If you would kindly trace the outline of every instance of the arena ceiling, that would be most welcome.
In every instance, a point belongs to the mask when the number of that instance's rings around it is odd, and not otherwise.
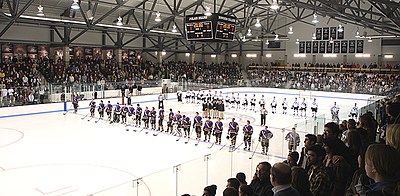
[[[117,43],[123,46],[136,39],[143,37],[149,37],[154,44],[159,46],[157,37],[161,36],[165,39],[175,40],[180,39],[180,43],[184,45],[183,19],[185,15],[198,14],[204,13],[206,7],[210,7],[211,12],[237,16],[239,23],[236,37],[240,40],[240,33],[244,33],[248,28],[256,23],[256,18],[260,20],[262,27],[254,30],[257,37],[264,38],[272,35],[280,29],[296,23],[303,23],[309,25],[314,25],[309,19],[315,13],[319,16],[333,19],[345,24],[353,24],[362,28],[371,29],[379,35],[400,35],[400,5],[399,0],[317,0],[278,0],[279,9],[275,10],[271,9],[272,0],[145,0],[141,1],[135,0],[76,0],[81,7],[77,10],[71,9],[72,0],[0,0],[1,12],[0,23],[3,27],[0,32],[0,38],[13,25],[20,23],[38,25],[46,25],[55,30],[58,36],[68,44],[75,40],[88,31],[111,32],[117,32],[121,34],[133,34],[133,38]],[[122,17],[123,26],[118,28],[115,26],[118,16]],[[43,7],[44,16],[37,16],[39,4]],[[155,22],[156,12],[161,14],[161,22]],[[174,23],[177,28],[178,33],[170,33]],[[79,31],[79,33],[69,37],[71,29]],[[286,20],[284,24],[276,22],[283,18]],[[91,13],[94,19],[88,19]]]

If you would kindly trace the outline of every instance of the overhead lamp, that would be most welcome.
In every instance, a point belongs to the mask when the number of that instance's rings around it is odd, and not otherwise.
[[[43,8],[44,9],[40,4],[37,8],[38,9],[37,16],[44,16]]]
[[[119,16],[117,19],[116,25],[119,26],[123,26],[122,20],[124,20]]]
[[[357,31],[355,37],[356,38],[360,38],[360,34],[359,31]]]
[[[368,39],[369,44],[370,43],[372,42],[372,38],[370,36]]]
[[[233,58],[236,58],[237,56],[237,54],[231,54],[232,59]]]
[[[158,22],[162,21],[161,20],[161,16],[160,18],[161,14],[158,12],[157,11],[155,21]]]
[[[269,40],[266,40],[266,45],[269,45]]]
[[[175,33],[177,33],[177,28],[175,24],[174,24],[172,28],[172,32]]]
[[[190,57],[190,53],[185,53],[186,58],[187,57]]]
[[[299,39],[296,39],[296,42],[294,43],[299,44]]]
[[[275,41],[279,41],[279,35],[277,34],[275,34],[275,38],[274,39]]]
[[[206,9],[204,15],[207,16],[211,16],[212,14],[210,10],[211,8],[207,6],[204,8]]]
[[[278,6],[277,0],[273,0],[273,1],[270,7],[271,9],[275,10],[279,9],[279,4]]]
[[[73,0],[73,2],[71,6],[71,9],[76,10],[80,9],[80,7],[78,3],[78,0]]]
[[[330,44],[334,43],[333,38],[331,36],[329,43],[332,43]]]
[[[342,26],[342,25],[339,24],[337,32],[338,31],[339,32],[343,32],[344,30]]]
[[[312,40],[316,40],[316,33],[313,33],[312,36]]]
[[[392,59],[393,57],[393,55],[384,55],[384,58],[387,59]]]
[[[289,29],[288,34],[291,35],[293,34],[293,27],[291,26],[289,26]]]
[[[251,29],[249,28],[246,35],[248,36],[252,36]]]
[[[91,10],[89,8],[89,11],[88,9],[86,13],[87,19],[92,20],[94,19],[93,15]]]
[[[255,27],[261,27],[261,24],[259,19],[257,17]]]
[[[317,18],[317,16],[314,12],[313,17],[312,23],[316,24],[317,23],[319,22]]]
[[[247,40],[245,36],[244,37],[243,35],[242,42],[246,42]]]

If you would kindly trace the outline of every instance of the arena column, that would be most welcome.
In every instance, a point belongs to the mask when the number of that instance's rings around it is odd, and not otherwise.
[[[69,66],[70,57],[69,50],[70,49],[68,45],[65,45],[63,48],[63,61],[66,66],[65,67]]]
[[[115,50],[117,63],[118,67],[122,67],[122,49],[120,48],[116,49]]]

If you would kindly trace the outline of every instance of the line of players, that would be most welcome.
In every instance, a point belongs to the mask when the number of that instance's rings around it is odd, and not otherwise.
[[[206,116],[203,124],[203,118],[196,112],[192,122],[189,116],[183,115],[178,111],[175,113],[170,109],[167,119],[167,126],[166,133],[173,134],[171,135],[187,138],[191,138],[191,133],[190,128],[192,127],[196,135],[196,140],[200,141],[203,133],[204,137],[204,142],[210,142],[211,138],[211,135],[215,136],[215,140],[214,144],[221,144],[222,136],[224,129],[224,124],[219,117],[216,122],[212,122],[211,116]],[[153,106],[151,110],[146,106],[144,111],[138,103],[136,109],[133,105],[127,106],[127,104],[121,105],[118,103],[113,107],[109,100],[107,104],[106,104],[101,100],[97,108],[101,120],[104,118],[104,112],[109,116],[107,120],[111,123],[119,123],[128,125],[127,120],[130,117],[135,123],[134,127],[141,127],[141,121],[144,121],[144,129],[150,129],[151,125],[151,130],[163,132],[164,130],[164,109],[159,109],[158,113]],[[239,124],[235,122],[235,118],[232,118],[232,121],[228,123],[227,139],[230,139],[231,144],[230,147],[232,150],[236,148],[236,140],[239,133]],[[264,129],[260,131],[258,139],[262,147],[262,154],[267,154],[269,145],[269,141],[273,136],[272,132],[269,130],[267,125]],[[245,146],[244,149],[249,151],[252,144],[253,126],[250,125],[250,121],[247,121],[247,124],[243,126],[242,130],[244,135],[243,142]],[[90,113],[91,117],[95,117],[96,104],[95,100],[91,100],[90,105]],[[157,115],[158,117],[158,128],[156,124]]]
[[[250,99],[246,93],[242,99],[239,93],[231,93],[231,97],[229,94],[223,95],[221,90],[218,94],[215,90],[213,94],[210,89],[207,94],[205,91],[197,91],[197,92],[189,90],[186,93],[185,99],[187,103],[195,103],[199,104],[203,102],[203,108],[205,103],[218,104],[224,100],[226,108],[234,108],[237,110],[241,108],[246,111],[248,110],[256,112],[256,108],[257,99],[255,93]],[[293,111],[293,116],[298,115],[300,110],[300,116],[306,117],[307,103],[305,97],[300,104],[296,97],[291,107]],[[318,109],[318,105],[315,98],[311,105],[312,117],[316,117]],[[274,96],[270,104],[273,115],[277,112],[276,110],[278,103]],[[258,102],[260,109],[265,108],[266,104],[266,100],[263,94]],[[289,104],[285,97],[282,103],[283,114],[287,114],[288,105]],[[178,91],[178,103],[181,99],[182,93]]]

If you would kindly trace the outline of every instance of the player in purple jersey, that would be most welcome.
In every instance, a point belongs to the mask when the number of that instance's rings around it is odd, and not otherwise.
[[[215,144],[216,143],[217,144],[221,144],[221,138],[223,130],[223,123],[221,122],[221,118],[218,118],[218,121],[216,122],[215,123],[213,134],[214,136],[215,134],[216,140]]]
[[[142,109],[139,104],[137,104],[136,113],[136,125],[134,126],[139,127],[141,126],[141,121]]]
[[[146,105],[144,112],[143,113],[143,118],[142,118],[144,123],[145,129],[148,129],[149,127],[149,123],[150,111]]]
[[[121,117],[122,121],[121,124],[126,124],[127,122],[127,114],[129,111],[129,107],[128,109],[127,104],[124,104],[121,110]]]
[[[202,121],[202,117],[198,115],[200,114],[197,112],[196,111],[193,124],[193,128],[195,128],[196,135],[196,137],[197,135],[196,140],[200,140],[201,138],[201,131]]]
[[[239,126],[237,122],[235,122],[235,118],[232,118],[232,122],[229,123],[228,134],[227,139],[231,138],[231,143],[230,147],[233,149],[235,147],[236,143],[236,138],[238,134]]]
[[[158,119],[159,117],[158,125],[158,129],[156,130],[163,132],[164,130],[163,126],[164,114],[164,109],[160,109],[159,112]]]
[[[112,105],[109,100],[108,103],[106,107],[106,111],[108,118],[109,121],[111,121],[111,115],[113,106]]]
[[[72,104],[73,104],[74,109],[74,113],[78,113],[77,112],[79,106],[78,104],[79,102],[79,97],[77,93],[73,98]]]
[[[251,139],[253,132],[253,128],[250,124],[250,122],[251,121],[247,120],[247,124],[243,127],[244,139],[244,143],[245,145],[244,150],[250,150],[251,144]]]
[[[105,104],[104,104],[102,100],[101,100],[99,105],[98,108],[99,115],[102,120],[104,117]]]
[[[173,124],[174,114],[171,108],[170,111],[168,115],[167,129],[167,133],[168,131],[171,135],[173,132]]]
[[[133,122],[135,119],[135,109],[133,105],[132,104],[129,106],[129,110],[128,115],[130,117],[132,117]]]
[[[180,129],[182,126],[182,117],[180,113],[180,111],[179,111],[175,114],[173,122],[175,128],[173,129],[177,132],[174,133],[174,135],[179,135],[181,138],[182,134],[182,133]]]
[[[94,117],[95,113],[96,103],[94,100],[93,98],[89,104],[90,108],[90,113],[91,115],[89,116]]]
[[[213,126],[213,122],[211,121],[211,117],[207,117],[209,118],[205,121],[203,129],[204,135],[205,137],[204,142],[208,141],[209,143],[210,139],[211,133]]]
[[[156,115],[157,113],[154,107],[152,107],[152,109],[150,113],[150,120],[151,128],[152,130],[156,130]]]
[[[190,126],[191,122],[189,117],[184,115],[183,114],[182,123],[184,132],[184,136],[185,138],[188,137],[189,139],[190,135]]]
[[[121,107],[118,102],[117,104],[114,108],[114,114],[113,114],[114,116],[113,121],[109,122],[112,123],[119,123],[120,121],[121,109]]]
[[[269,129],[268,131],[268,126],[265,126],[265,129],[261,130],[259,136],[259,142],[261,142],[262,150],[262,154],[263,154],[267,155],[269,146],[269,141],[273,136],[272,132]]]

